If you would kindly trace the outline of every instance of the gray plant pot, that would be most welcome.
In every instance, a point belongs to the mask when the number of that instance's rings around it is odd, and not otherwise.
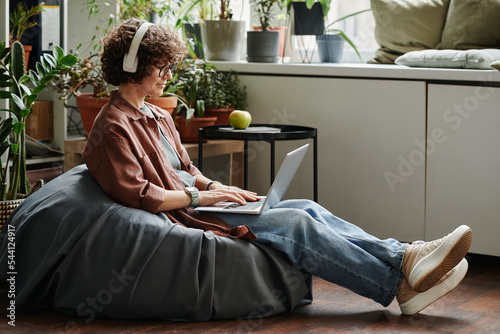
[[[338,35],[320,35],[316,37],[318,46],[318,50],[320,61],[323,62],[337,63],[341,62],[345,40]]]
[[[247,31],[247,62],[257,62],[274,63],[278,62],[279,58],[279,39],[280,35],[279,31]]]
[[[206,60],[240,61],[242,42],[244,38],[245,26],[245,21],[213,21],[207,20],[202,25],[201,33],[202,33],[203,50],[205,55]]]

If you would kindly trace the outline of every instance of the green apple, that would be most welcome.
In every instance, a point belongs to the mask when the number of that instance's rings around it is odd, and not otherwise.
[[[235,129],[246,129],[251,123],[252,118],[250,113],[247,111],[239,110],[236,110],[232,111],[229,117],[230,123],[233,127]]]

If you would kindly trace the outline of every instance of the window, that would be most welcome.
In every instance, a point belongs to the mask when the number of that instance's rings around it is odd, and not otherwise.
[[[361,54],[364,63],[374,56],[374,52],[378,47],[374,37],[375,22],[371,10],[349,18],[340,22],[336,23],[334,27],[341,29],[353,42]],[[332,21],[355,12],[371,8],[370,0],[351,0],[349,1],[332,1],[332,7],[329,12],[327,20]],[[352,47],[346,43],[343,60],[345,62],[360,62]]]
[[[352,17],[337,23],[331,27],[341,29],[353,42],[362,56],[363,63],[365,63],[374,56],[374,52],[378,47],[374,37],[374,30],[375,24],[372,12],[369,11]],[[303,61],[304,52],[308,51],[308,57],[312,55],[312,62],[319,62],[317,55],[315,37],[306,36],[302,37],[293,36],[291,39],[292,47],[287,53],[291,57],[290,61]],[[371,8],[371,4],[370,0],[333,1],[325,25],[337,19],[355,12]],[[249,30],[252,26],[259,26],[257,18],[252,15],[249,0],[243,1],[235,1],[230,4],[236,17],[251,23],[246,26]],[[343,62],[356,63],[361,62],[354,50],[349,44],[345,43],[344,49]],[[286,25],[286,20],[281,16],[280,24]]]

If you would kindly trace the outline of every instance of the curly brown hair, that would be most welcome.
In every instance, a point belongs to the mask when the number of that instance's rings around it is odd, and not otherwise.
[[[155,25],[150,26],[142,40],[137,55],[139,59],[137,71],[134,73],[128,73],[123,70],[123,59],[125,54],[129,51],[132,40],[137,30],[144,21],[137,19],[129,19],[112,28],[107,35],[101,41],[103,48],[101,55],[102,69],[105,81],[115,86],[129,82],[140,83],[156,69],[152,65],[160,66],[177,63],[186,57],[187,53],[187,48],[184,42],[172,28]]]

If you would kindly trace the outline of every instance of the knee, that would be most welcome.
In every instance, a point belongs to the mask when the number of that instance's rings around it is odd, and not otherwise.
[[[276,207],[291,208],[299,209],[302,210],[306,210],[310,208],[314,208],[319,207],[319,204],[311,200],[307,199],[289,199],[278,203]]]
[[[282,218],[287,222],[288,228],[293,230],[300,229],[304,229],[308,227],[314,220],[307,210],[301,208],[301,209],[296,208],[294,209],[288,209],[286,215]]]

